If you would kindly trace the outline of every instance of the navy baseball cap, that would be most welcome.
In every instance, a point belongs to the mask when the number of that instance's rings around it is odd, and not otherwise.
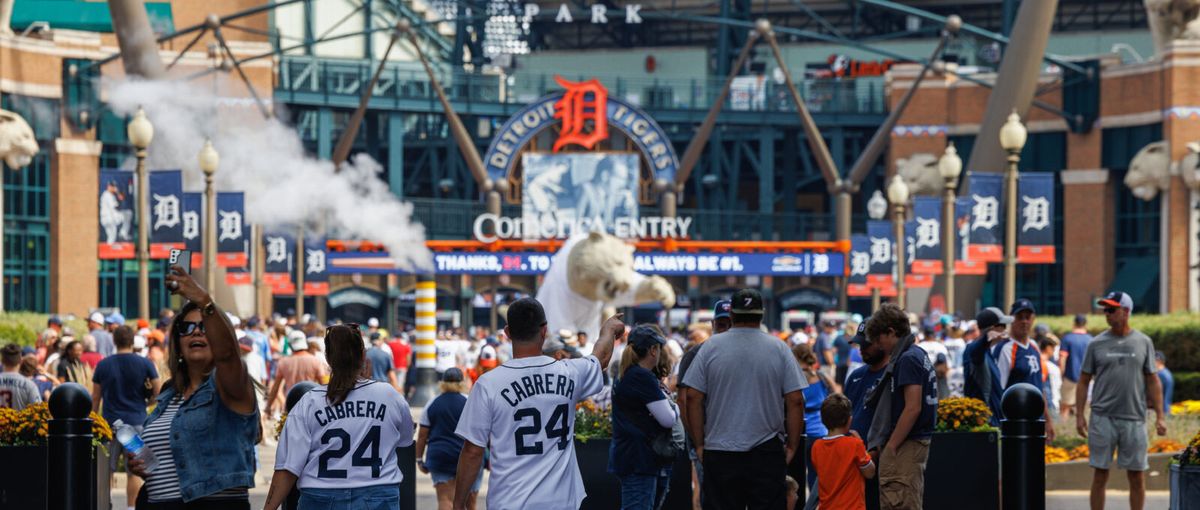
[[[1018,298],[1012,305],[1009,313],[1014,316],[1023,311],[1029,311],[1036,314],[1036,309],[1031,301],[1025,298]]]
[[[443,372],[441,380],[444,382],[460,382],[464,380],[464,375],[460,368],[452,367],[447,369]]]
[[[714,319],[721,318],[731,318],[731,301],[727,300],[720,300],[715,304],[714,309]]]
[[[641,349],[647,349],[655,345],[665,345],[666,341],[656,329],[650,326],[644,325],[639,325],[630,332],[628,337],[628,341],[631,346],[635,346]]]
[[[1131,312],[1133,308],[1133,302],[1131,297],[1125,293],[1117,291],[1114,291],[1109,293],[1103,298],[1097,301],[1097,305],[1103,307],[1108,307],[1123,308]]]
[[[855,335],[851,340],[850,343],[854,344],[855,343],[865,347],[871,343],[867,336],[865,332],[867,325],[865,321],[858,325],[857,331]]]

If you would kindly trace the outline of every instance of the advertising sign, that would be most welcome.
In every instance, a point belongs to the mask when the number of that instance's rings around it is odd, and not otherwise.
[[[136,198],[133,172],[113,169],[101,169],[99,173],[99,219],[100,231],[98,253],[99,259],[131,259],[135,257],[136,227],[134,223]]]
[[[180,170],[165,170],[149,172],[151,222],[150,223],[150,259],[164,259],[169,257],[170,249],[184,249],[182,206],[182,175]]]
[[[1018,263],[1039,264],[1051,264],[1055,262],[1056,256],[1054,242],[1054,218],[1055,214],[1054,193],[1054,173],[1035,173],[1023,172],[1018,176],[1017,221],[1017,253]]]
[[[246,235],[248,231],[244,218],[244,196],[242,192],[223,192],[217,194],[217,244],[218,250],[217,265],[223,267],[244,267],[248,261],[248,240]],[[213,228],[206,225],[205,228]]]
[[[1003,247],[1002,184],[1002,175],[993,173],[977,173],[973,172],[968,175],[971,204],[971,214],[969,259],[984,262],[999,262],[1003,260],[1002,245]]]
[[[598,230],[614,233],[619,219],[636,226],[638,217],[638,155],[634,153],[594,153],[528,153],[523,157],[524,193],[522,204],[527,238],[566,237],[574,233]]]

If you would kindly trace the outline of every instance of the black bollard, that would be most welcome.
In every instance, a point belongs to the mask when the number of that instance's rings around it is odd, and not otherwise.
[[[307,392],[320,386],[312,381],[302,381],[292,386],[287,393],[285,401],[285,412],[290,412],[294,407]],[[299,488],[294,486],[282,506],[283,510],[297,510],[300,493]]]
[[[92,407],[92,399],[86,388],[76,383],[65,383],[56,388],[51,394],[48,405],[52,418],[48,423],[47,494],[47,508],[59,510],[93,510],[96,506],[96,481],[93,473],[92,420],[88,417]]]
[[[1001,420],[1001,478],[1002,508],[1006,510],[1045,510],[1045,422],[1043,418],[1045,403],[1041,390],[1029,383],[1019,383],[1006,390],[1002,398],[1002,408],[1005,418]]]

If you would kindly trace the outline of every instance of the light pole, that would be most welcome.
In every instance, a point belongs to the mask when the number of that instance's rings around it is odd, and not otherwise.
[[[1007,154],[1007,166],[1005,172],[1005,232],[1004,273],[1004,299],[1003,304],[1006,306],[1015,301],[1015,289],[1017,217],[1017,198],[1018,166],[1021,151],[1026,143],[1027,131],[1015,109],[1000,130],[1000,144]]]
[[[203,231],[203,258],[206,288],[210,292],[215,292],[216,278],[217,227],[216,222],[217,213],[216,194],[214,187],[214,175],[219,165],[219,155],[213,146],[210,139],[206,141],[198,156],[199,165],[205,176],[205,214],[206,220]]]
[[[867,207],[868,217],[873,220],[881,220],[885,217],[887,210],[887,201],[879,190],[875,190],[871,197],[867,202]],[[871,285],[871,296],[872,302],[871,307],[872,313],[879,309],[881,302],[881,292],[877,285]]]
[[[943,233],[942,245],[943,249],[943,272],[945,283],[945,313],[953,315],[955,308],[954,280],[955,274],[955,212],[956,190],[962,167],[962,160],[958,155],[953,143],[949,143],[938,163],[939,172],[945,181],[942,221]]]
[[[130,141],[135,148],[136,164],[138,232],[137,250],[138,272],[138,318],[150,318],[148,265],[149,259],[149,186],[145,160],[147,156],[147,148],[153,139],[154,129],[140,106],[127,127],[127,134]]]
[[[907,249],[905,231],[906,208],[909,197],[909,188],[900,175],[896,174],[892,179],[887,189],[888,197],[893,209],[893,226],[895,242],[895,250],[897,302],[898,306],[903,310],[906,306],[906,290],[905,286]]]

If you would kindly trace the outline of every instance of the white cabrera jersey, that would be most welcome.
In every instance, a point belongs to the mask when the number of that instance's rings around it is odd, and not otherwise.
[[[299,477],[299,488],[335,489],[400,483],[403,477],[398,467],[395,450],[413,443],[414,426],[409,407],[403,396],[390,385],[366,380],[361,380],[340,405],[330,405],[327,399],[327,385],[309,391],[289,413],[277,449],[275,469],[289,471]]]
[[[602,390],[603,380],[600,364],[596,357],[557,361],[545,355],[510,360],[481,376],[470,393],[455,434],[478,446],[490,448],[491,474],[489,480],[487,508],[491,510],[536,508],[540,510],[577,509],[586,495],[577,464],[573,444],[576,403]]]

